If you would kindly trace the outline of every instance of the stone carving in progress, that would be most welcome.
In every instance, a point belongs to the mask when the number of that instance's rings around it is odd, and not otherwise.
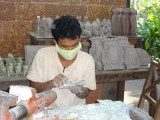
[[[130,36],[136,36],[137,20],[136,19],[137,11],[135,9],[131,9],[133,10],[130,10],[130,18],[129,16],[130,27],[129,32]]]
[[[118,35],[118,9],[116,8],[112,10],[113,13],[111,21],[112,25],[112,35]]]
[[[86,40],[85,39],[82,43],[82,51],[89,53],[89,51],[90,43]]]
[[[135,48],[138,56],[140,60],[140,63],[141,67],[148,67],[148,65],[151,61],[151,56],[147,53],[148,52],[143,49],[139,48]]]
[[[47,38],[53,38],[51,31],[51,25],[53,22],[54,21],[50,18],[42,18],[40,21],[40,37]]]
[[[90,38],[90,39],[92,43],[92,49],[91,47],[89,53],[90,51],[90,53],[93,57],[96,63],[97,62],[101,62],[102,64],[102,56],[103,44],[101,40],[103,38],[99,37],[92,37],[94,38]]]
[[[130,12],[128,8],[127,8],[123,10],[122,21],[122,36],[129,36],[129,14]]]
[[[125,56],[124,54],[125,61],[125,65],[127,69],[135,69],[140,68],[140,60],[137,54],[137,53],[136,49],[132,46],[124,48],[125,50]]]
[[[117,40],[113,40],[109,38],[107,40],[103,41],[104,45],[104,49],[102,53],[102,57],[103,67],[104,70],[110,70],[121,69],[125,69],[124,65],[124,61],[123,54],[124,56],[123,48],[119,45]]]
[[[122,15],[123,9],[122,8],[118,8],[118,18],[117,23],[118,25],[117,30],[118,28],[118,34],[117,35],[121,36],[121,31],[122,33],[121,29],[122,31]]]

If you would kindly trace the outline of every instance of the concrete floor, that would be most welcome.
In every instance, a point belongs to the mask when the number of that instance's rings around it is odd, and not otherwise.
[[[139,79],[141,80],[137,80],[127,81],[125,83],[125,90],[124,97],[124,101],[127,105],[130,104],[134,104],[134,105],[136,108],[139,101],[140,96],[142,91],[145,80],[143,79]],[[148,102],[146,101],[144,108],[145,111],[148,112]]]

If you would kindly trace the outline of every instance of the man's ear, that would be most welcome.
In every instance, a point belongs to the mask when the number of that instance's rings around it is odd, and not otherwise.
[[[53,44],[56,45],[56,40],[53,40]]]

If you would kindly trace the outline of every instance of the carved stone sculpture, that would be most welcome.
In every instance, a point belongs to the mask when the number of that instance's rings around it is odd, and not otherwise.
[[[136,36],[137,20],[136,19],[137,11],[135,9],[131,9],[133,10],[130,10],[130,18],[129,16],[130,27],[129,32],[130,36]]]
[[[29,70],[29,67],[26,65],[24,65],[23,68],[23,76],[26,76]]]
[[[102,55],[103,69],[106,70],[122,69],[126,68],[124,66],[124,61],[123,54],[124,56],[123,49],[120,45],[119,45],[117,40],[109,39],[111,38],[105,38],[108,39],[103,41],[104,45],[104,50],[102,51]]]
[[[84,16],[84,25],[88,20],[88,16]]]
[[[99,28],[100,30],[99,26],[95,20],[92,24],[92,36],[99,36]]]
[[[127,8],[123,10],[122,21],[122,36],[129,36],[129,9]]]
[[[147,68],[145,67],[148,67],[148,65],[151,61],[151,56],[147,53],[148,52],[143,49],[139,48],[135,48],[138,56],[140,60],[140,64],[141,68],[143,67]]]
[[[88,20],[84,25],[84,35],[88,37],[92,35],[92,26]]]
[[[55,20],[61,18],[57,15],[56,15]]]
[[[103,69],[102,64],[101,62],[95,62],[95,68],[96,72],[98,72],[102,71],[102,67]]]
[[[99,37],[92,37],[94,38],[90,38],[92,46],[92,49],[91,47],[89,53],[90,51],[90,53],[93,57],[95,61],[95,62],[99,62],[102,63],[102,56],[103,44],[101,40],[103,38]]]
[[[113,11],[113,13],[111,21],[112,23],[112,35],[118,35],[118,11],[116,7],[115,9],[113,9],[112,13]]]
[[[98,18],[94,21],[99,25],[99,29],[101,26],[101,22],[99,18]]]
[[[50,18],[42,18],[40,21],[40,36],[46,38],[53,38],[51,31],[51,25],[53,22],[54,21]]]
[[[135,69],[140,68],[140,60],[137,54],[136,49],[132,46],[128,47],[126,47],[125,50],[125,56],[124,54],[126,68],[129,69]]]
[[[87,40],[84,40],[82,43],[82,51],[89,53],[89,50],[90,44],[91,43],[87,42]]]
[[[121,36],[122,28],[122,13],[123,9],[122,8],[118,8],[118,21],[117,19],[118,26],[117,30],[118,28],[118,35]]]

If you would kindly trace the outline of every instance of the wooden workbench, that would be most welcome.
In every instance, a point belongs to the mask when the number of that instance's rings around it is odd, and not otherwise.
[[[113,82],[118,82],[117,89],[117,95],[116,100],[120,100],[123,101],[124,95],[124,86],[125,82],[124,81],[128,80],[145,79],[147,77],[148,69],[138,69],[136,70],[124,70],[110,71],[106,71],[96,72],[96,81],[97,85],[101,85],[102,86],[101,88],[97,87],[97,90],[91,92],[91,93],[87,98],[87,103],[94,103],[98,99],[102,99],[103,91],[103,85],[104,83]],[[2,77],[1,75],[0,80],[0,90],[8,91],[10,85],[14,85],[18,84],[19,85],[23,85],[30,86],[30,81],[26,79],[26,78],[22,76],[18,77]],[[99,94],[100,93],[102,94]]]

